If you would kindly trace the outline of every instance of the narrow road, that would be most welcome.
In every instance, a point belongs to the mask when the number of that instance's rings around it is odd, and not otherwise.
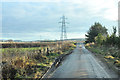
[[[112,72],[107,71],[107,70],[104,65],[102,65],[98,62],[101,62],[86,49],[85,48],[83,44],[77,44],[77,46],[75,50],[74,50],[72,54],[68,55],[64,61],[62,62],[61,66],[60,66],[51,74],[50,74],[49,78],[117,78],[117,76],[118,75],[114,74],[113,70]],[[82,45],[82,47],[79,46]]]

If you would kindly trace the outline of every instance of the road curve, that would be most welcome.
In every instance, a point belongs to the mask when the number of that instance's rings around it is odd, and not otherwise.
[[[64,61],[62,62],[61,66],[60,66],[51,74],[50,74],[48,78],[117,78],[117,75],[113,73],[108,72],[106,68],[105,70],[105,66],[100,64],[98,59],[94,58],[96,57],[92,55],[84,46],[84,45],[79,43],[76,48],[73,52],[72,54],[68,55]],[[82,47],[79,46],[82,45]]]

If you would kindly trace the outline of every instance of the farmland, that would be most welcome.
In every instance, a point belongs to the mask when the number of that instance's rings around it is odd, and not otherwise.
[[[73,42],[62,42],[64,43],[58,42],[45,42],[43,43],[2,43],[3,48],[1,48],[2,50],[2,74],[3,78],[41,78],[50,67],[52,65],[56,58],[57,58],[61,55],[63,54],[67,54],[71,52],[76,46],[75,44],[77,43]]]

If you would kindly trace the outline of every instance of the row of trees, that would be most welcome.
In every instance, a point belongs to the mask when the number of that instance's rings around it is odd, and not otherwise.
[[[113,27],[113,33],[110,35],[109,35],[105,26],[103,26],[99,23],[94,22],[96,23],[95,24],[91,26],[89,30],[85,36],[88,37],[86,39],[86,43],[90,43],[93,42],[99,45],[105,45],[114,46],[118,46],[120,49],[120,36],[119,38],[116,34],[117,30],[116,27]]]

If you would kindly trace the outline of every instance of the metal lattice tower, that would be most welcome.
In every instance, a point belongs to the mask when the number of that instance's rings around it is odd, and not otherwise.
[[[66,22],[67,24],[66,19],[67,19],[64,15],[61,17],[62,21],[60,22],[58,22],[62,24],[61,29],[61,35],[60,39],[63,40],[67,39],[67,35],[66,28]]]

